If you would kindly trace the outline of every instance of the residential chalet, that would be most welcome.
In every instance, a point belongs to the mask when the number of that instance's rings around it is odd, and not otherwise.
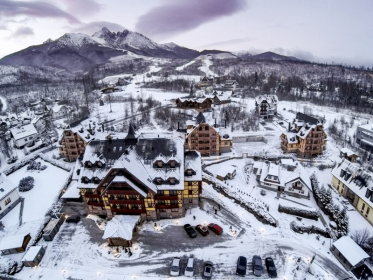
[[[373,174],[365,170],[355,163],[350,162],[346,159],[342,159],[342,160],[332,171],[332,180],[331,185],[337,190],[339,194],[347,199],[357,210],[361,215],[373,225]]]
[[[187,109],[194,109],[200,111],[204,111],[211,110],[211,106],[213,102],[214,101],[210,98],[204,97],[199,97],[197,98],[178,98],[176,101],[176,105],[178,108]]]
[[[277,95],[260,95],[255,98],[255,106],[257,114],[264,119],[272,119],[276,114],[277,116],[277,109],[278,99]]]
[[[297,113],[296,117],[291,125],[289,122],[289,131],[286,133],[282,133],[281,137],[281,146],[282,150],[286,153],[296,153],[298,157],[306,158],[310,158],[318,155],[322,153],[326,146],[326,133],[324,132],[323,123],[317,119],[306,115],[301,113]]]
[[[280,164],[261,162],[255,162],[253,167],[253,171],[259,184],[259,186],[268,190],[277,191],[281,191],[291,196],[302,198],[309,198],[311,190],[310,175],[300,164],[295,167],[290,163],[286,161]]]
[[[351,162],[356,162],[356,160],[359,156],[358,154],[354,152],[347,148],[343,148],[341,149],[340,150],[340,158],[345,158]]]
[[[84,128],[76,129],[77,128],[70,129],[65,129],[62,134],[61,138],[59,141],[59,151],[62,157],[66,158],[71,161],[74,160],[84,153],[85,148],[89,141],[90,141],[90,136],[87,140],[87,135],[90,133],[86,131],[85,132]]]
[[[26,125],[13,127],[10,131],[14,139],[15,146],[18,148],[22,148],[26,146],[30,143],[37,141],[40,137],[38,133],[33,124],[30,124]]]
[[[200,152],[202,156],[218,155],[225,152],[230,152],[232,147],[232,140],[231,136],[227,133],[227,129],[223,128],[216,128],[207,123],[201,113],[197,117],[198,124],[194,125],[190,124],[187,124],[187,133],[185,137],[185,142],[184,146],[186,150],[196,150]]]
[[[210,77],[205,76],[201,77],[200,82],[198,84],[199,87],[208,87],[213,86],[214,82],[214,77]]]

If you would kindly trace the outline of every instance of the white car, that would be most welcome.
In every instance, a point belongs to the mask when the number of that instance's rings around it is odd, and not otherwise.
[[[185,271],[185,276],[189,277],[193,277],[194,275],[194,259],[193,257],[189,257],[188,260],[187,265]]]
[[[176,257],[173,260],[170,271],[171,276],[179,276],[180,272],[180,258]]]

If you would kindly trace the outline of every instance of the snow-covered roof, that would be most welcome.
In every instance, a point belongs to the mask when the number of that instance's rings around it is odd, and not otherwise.
[[[366,197],[367,188],[373,189],[373,174],[361,168],[356,164],[349,161],[343,158],[343,159],[332,171],[332,175],[340,181],[350,189],[354,193],[358,196],[367,204],[371,207],[373,207],[373,201]],[[342,170],[349,173],[351,175],[346,177],[347,175],[341,176]]]
[[[131,240],[132,238],[133,230],[137,222],[139,221],[140,217],[139,215],[116,215],[107,223],[103,237],[104,239],[111,238],[121,238],[127,240]]]
[[[0,250],[6,250],[11,249],[18,248],[22,247],[24,240],[27,235],[21,234],[23,235],[18,235],[10,236],[2,238],[1,242],[0,243]]]
[[[69,186],[65,193],[62,196],[62,198],[79,198],[80,196],[80,191],[77,187],[77,181],[72,181]]]
[[[295,167],[297,165],[294,161],[293,159],[281,159],[281,164],[284,165],[291,166]]]
[[[55,113],[59,112],[63,107],[67,107],[64,105],[53,105],[55,106],[51,107],[52,111]]]
[[[189,151],[185,152],[185,169],[182,170],[184,171],[189,168],[194,170],[196,174],[194,174],[191,176],[185,176],[184,179],[186,181],[201,181],[202,179],[201,159],[201,155],[200,152],[196,151]],[[184,175],[184,172],[181,173]]]
[[[351,150],[347,148],[342,148],[340,151],[348,156],[357,155],[357,153],[356,153]]]
[[[8,178],[4,173],[1,173],[0,178],[0,200],[1,200],[18,187],[10,180]]]
[[[272,104],[276,104],[278,103],[278,99],[277,95],[260,95],[256,97],[255,100],[256,103],[261,104],[263,101],[267,101],[267,103]]]
[[[358,128],[360,128],[373,131],[373,123],[371,123],[367,124],[358,126]]]
[[[23,257],[22,261],[34,261],[37,256],[42,248],[44,247],[42,246],[31,246],[28,250],[24,257]]]
[[[237,168],[235,166],[229,165],[225,166],[223,165],[216,173],[216,175],[223,177],[224,177],[230,173],[231,174],[235,173],[234,172]]]
[[[302,126],[302,128],[298,131],[297,136],[301,138],[301,139],[305,139],[312,130],[316,128],[316,125],[308,125],[310,126],[304,125],[306,126]]]
[[[268,175],[277,176],[278,178],[279,174],[279,166],[273,163],[270,163],[269,166]]]
[[[369,255],[358,245],[348,236],[343,236],[335,242],[334,241],[333,245],[344,257],[353,267],[363,260],[369,258]]]
[[[11,129],[11,132],[15,140],[18,140],[32,135],[37,134],[37,130],[35,128],[33,124],[29,124],[19,127],[15,127]]]

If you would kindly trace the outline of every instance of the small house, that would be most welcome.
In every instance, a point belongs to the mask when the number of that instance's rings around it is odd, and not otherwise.
[[[17,186],[10,181],[6,175],[2,173],[1,175],[0,173],[0,220],[17,205],[20,201],[20,197],[18,191]]]
[[[27,124],[29,125],[19,126],[15,127],[11,129],[11,133],[14,139],[14,144],[15,142],[16,147],[21,148],[25,147],[28,144],[34,142],[38,139],[38,133],[33,124]]]
[[[30,234],[25,234],[27,235],[21,234],[23,235],[15,235],[3,238],[0,243],[0,250],[3,255],[24,252],[31,238]]]
[[[64,220],[64,215],[61,215],[59,218],[51,219],[44,229],[43,232],[43,239],[46,241],[52,241],[54,237],[58,232],[61,225],[63,224]]]
[[[133,233],[136,229],[136,227],[139,223],[141,219],[139,215],[119,215],[114,217],[107,223],[103,238],[108,240],[110,246],[115,246],[132,247],[132,241]]]
[[[334,255],[342,264],[347,270],[351,270],[363,264],[365,260],[369,258],[369,255],[357,244],[348,236],[344,236],[334,242],[332,246],[331,251]]]
[[[42,259],[45,253],[45,250],[43,246],[31,246],[28,250],[24,257],[23,256],[22,263],[27,267],[33,267],[38,266]]]
[[[340,158],[345,158],[351,162],[356,162],[356,160],[359,156],[358,154],[354,152],[347,148],[343,148],[341,149],[340,150]]]
[[[222,181],[229,179],[233,179],[235,177],[236,173],[236,167],[231,165],[232,166],[222,166],[218,171],[216,174],[216,178]]]

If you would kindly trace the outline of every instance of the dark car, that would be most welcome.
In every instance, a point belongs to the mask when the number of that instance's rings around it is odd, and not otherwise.
[[[209,229],[218,235],[221,235],[223,233],[223,229],[218,225],[213,223],[210,223],[208,226]]]
[[[190,224],[185,224],[184,227],[185,230],[189,236],[189,237],[193,238],[197,237],[197,233],[196,232]]]
[[[262,274],[263,270],[262,261],[260,256],[254,255],[252,260],[253,270],[254,275],[260,277]]]
[[[194,228],[203,236],[207,236],[209,234],[209,230],[208,230],[207,226],[203,226],[199,224],[200,225],[198,225]]]
[[[272,278],[276,278],[277,276],[277,272],[273,259],[271,257],[267,257],[265,260],[265,264],[267,269],[268,275]]]
[[[240,256],[239,258],[238,256],[236,271],[236,275],[241,276],[242,276],[242,277],[246,275],[246,271],[247,261],[246,257]]]
[[[68,223],[78,223],[80,220],[80,216],[76,215],[73,215],[69,217],[66,219],[67,224]]]
[[[204,267],[203,273],[203,277],[206,278],[210,279],[212,276],[213,267],[213,263],[209,261],[206,261]]]

